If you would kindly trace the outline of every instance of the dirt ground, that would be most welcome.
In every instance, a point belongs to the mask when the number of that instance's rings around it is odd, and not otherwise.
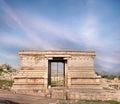
[[[60,103],[65,101],[60,100],[47,98],[43,98],[38,96],[24,95],[20,94],[16,94],[12,92],[4,90],[0,90],[0,100],[7,100],[21,104],[60,104]]]
[[[78,100],[73,100],[75,101],[71,100],[73,101],[69,100],[59,100],[55,99],[45,98],[42,97],[29,95],[17,94],[13,92],[4,90],[0,90],[0,104],[115,104],[120,104],[120,103],[116,103],[114,102],[112,103],[108,102],[96,101],[98,102],[90,101],[79,101],[79,103],[78,102]],[[1,102],[3,101],[11,101],[12,103],[7,102],[5,103]]]

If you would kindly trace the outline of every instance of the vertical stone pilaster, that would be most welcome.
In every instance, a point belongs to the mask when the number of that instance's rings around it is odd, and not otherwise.
[[[68,88],[71,87],[71,76],[72,75],[68,74],[68,81],[67,79],[68,83],[67,81],[68,85],[67,84]]]

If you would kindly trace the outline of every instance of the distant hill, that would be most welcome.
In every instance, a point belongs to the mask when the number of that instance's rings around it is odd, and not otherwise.
[[[104,70],[98,69],[100,70],[97,69],[95,70],[96,74],[103,76],[108,75],[120,76],[120,71],[113,72],[109,72]]]

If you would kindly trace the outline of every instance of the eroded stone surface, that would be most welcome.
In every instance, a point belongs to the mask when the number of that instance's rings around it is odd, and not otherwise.
[[[95,74],[94,68],[94,64],[95,52],[79,51],[31,51],[33,50],[29,51],[25,50],[26,51],[20,51],[19,56],[20,54],[21,64],[21,69],[19,73],[15,76],[14,77],[14,83],[12,89],[13,90],[19,93],[31,94],[36,93],[34,94],[38,93],[38,95],[45,96],[50,96],[50,93],[46,94],[46,92],[48,88],[48,83],[49,61],[51,61],[55,59],[53,58],[63,59],[61,60],[65,61],[65,76],[64,83],[65,83],[63,87],[67,88],[68,89],[74,89],[78,88],[79,90],[88,89],[100,89],[100,77]],[[56,90],[57,95],[51,97],[55,98],[54,97],[58,98],[62,96],[63,95],[64,97],[64,93],[60,92]],[[72,98],[77,98],[77,100],[80,96],[78,94],[76,95],[69,95],[74,97]],[[54,91],[52,93],[56,94],[54,92]],[[43,91],[46,90],[45,92]]]

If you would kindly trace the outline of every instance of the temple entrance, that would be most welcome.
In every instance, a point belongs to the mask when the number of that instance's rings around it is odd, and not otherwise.
[[[61,87],[65,86],[65,61],[60,58],[53,58],[53,60],[50,60],[49,63],[48,78],[48,85],[52,87]]]

